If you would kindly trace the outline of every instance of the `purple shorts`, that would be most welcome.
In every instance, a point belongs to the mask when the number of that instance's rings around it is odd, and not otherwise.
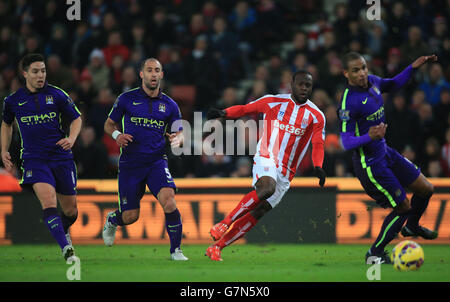
[[[76,195],[77,175],[76,166],[73,160],[50,161],[38,159],[24,159],[22,163],[22,169],[23,175],[20,184],[22,186],[27,186],[42,182],[43,183],[47,183],[53,186],[56,192],[65,195]]]
[[[140,201],[145,193],[146,185],[156,198],[162,187],[170,187],[176,189],[173,179],[168,168],[167,160],[163,159],[160,159],[141,167],[120,167],[118,175],[119,201],[119,210],[121,212],[132,209],[140,208]]]
[[[354,159],[353,162],[355,173],[367,194],[375,200],[378,204],[384,208],[394,208],[406,199],[406,195],[405,188],[407,187],[418,178],[421,172],[419,168],[393,149],[388,146],[385,158],[376,162],[363,169],[361,162]]]

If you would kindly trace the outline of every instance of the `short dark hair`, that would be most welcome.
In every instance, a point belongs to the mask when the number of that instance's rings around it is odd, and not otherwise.
[[[22,70],[27,71],[30,65],[35,62],[43,62],[45,61],[43,56],[40,54],[35,53],[31,53],[26,55],[22,58],[22,60],[21,64]]]
[[[364,57],[360,54],[356,52],[352,51],[345,54],[342,59],[343,68],[346,70],[348,69],[348,63],[351,61],[362,58]]]
[[[292,76],[292,82],[294,82],[298,74],[299,76],[299,74],[310,75],[312,78],[312,74],[308,71],[304,69],[299,69],[301,70],[297,70]]]
[[[150,57],[145,59],[141,62],[140,66],[140,70],[143,70],[147,61],[153,60],[160,63],[162,69],[162,64],[157,59],[153,57]]]

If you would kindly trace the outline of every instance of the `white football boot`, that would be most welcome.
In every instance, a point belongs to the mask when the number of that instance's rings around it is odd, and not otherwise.
[[[106,221],[103,230],[102,235],[104,242],[106,246],[112,246],[114,242],[115,238],[116,230],[117,230],[117,226],[109,222],[109,217],[115,212],[109,212],[106,218]]]
[[[187,261],[188,259],[189,258],[185,257],[180,248],[176,248],[174,253],[171,253],[171,259],[177,261]]]

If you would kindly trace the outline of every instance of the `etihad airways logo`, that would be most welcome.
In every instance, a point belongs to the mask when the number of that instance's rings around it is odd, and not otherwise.
[[[55,112],[48,112],[50,113],[39,114],[41,115],[36,115],[24,116],[20,118],[21,122],[28,125],[34,125],[39,124],[46,123],[54,119],[57,115],[57,113]]]
[[[131,117],[131,122],[135,124],[140,126],[147,127],[160,128],[165,126],[165,122],[162,120],[151,119],[142,117]]]

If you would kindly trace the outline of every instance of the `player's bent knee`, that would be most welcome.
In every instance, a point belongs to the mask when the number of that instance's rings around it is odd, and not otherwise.
[[[394,210],[396,213],[401,215],[404,214],[408,213],[411,209],[411,207],[410,203],[408,199],[405,199],[405,200],[394,208]]]
[[[265,177],[260,179],[256,185],[256,191],[257,195],[260,200],[264,200],[268,198],[274,194],[275,192],[276,186],[276,182],[271,178]]]

